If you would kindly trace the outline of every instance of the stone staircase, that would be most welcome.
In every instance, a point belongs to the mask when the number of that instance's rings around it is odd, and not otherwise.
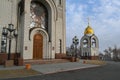
[[[24,60],[24,61],[23,65],[28,64],[34,65],[39,64],[47,64],[60,63],[70,62],[70,60],[66,59],[48,59],[50,60],[46,59],[48,60]]]

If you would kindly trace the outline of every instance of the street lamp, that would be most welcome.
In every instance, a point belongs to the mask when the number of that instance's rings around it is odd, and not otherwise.
[[[16,58],[20,57],[19,56],[17,53],[17,44],[18,32],[16,29],[14,32],[14,35],[16,39],[16,47],[15,48]]]
[[[74,45],[72,44],[70,48],[71,48],[71,55],[73,58],[74,54]]]
[[[79,44],[79,40],[76,35],[73,39],[73,43],[75,47],[75,56],[77,59],[77,45]]]
[[[14,25],[12,24],[8,24],[8,28],[4,27],[3,30],[2,34],[9,39],[9,43],[8,56],[8,60],[10,60],[10,55],[11,57],[10,53],[11,55],[11,42],[12,38],[16,37],[18,34],[15,32],[17,32],[15,28],[14,30]],[[8,32],[9,30],[9,34],[8,36]],[[12,32],[14,32],[13,34],[12,36]]]

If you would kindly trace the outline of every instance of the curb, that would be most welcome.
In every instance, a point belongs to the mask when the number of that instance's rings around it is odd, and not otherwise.
[[[88,67],[84,67],[76,68],[68,69],[64,70],[66,69],[60,69],[62,70],[55,71],[44,73],[41,74],[44,75],[57,73],[65,72],[69,71],[80,70],[93,68],[101,67],[101,65],[95,65],[97,66]]]

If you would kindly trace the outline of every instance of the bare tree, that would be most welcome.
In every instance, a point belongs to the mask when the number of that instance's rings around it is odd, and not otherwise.
[[[105,53],[104,58],[107,60],[112,60],[111,54],[113,51],[114,50],[110,47],[107,47],[109,48],[104,50]]]
[[[113,50],[113,55],[114,55],[113,59],[116,61],[118,61],[118,52],[116,44]]]

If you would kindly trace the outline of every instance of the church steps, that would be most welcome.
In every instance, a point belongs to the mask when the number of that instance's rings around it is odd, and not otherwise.
[[[69,60],[65,59],[50,59],[46,60],[24,60],[24,65],[27,64],[35,65],[40,64],[49,64],[56,63],[60,63],[71,62]]]

